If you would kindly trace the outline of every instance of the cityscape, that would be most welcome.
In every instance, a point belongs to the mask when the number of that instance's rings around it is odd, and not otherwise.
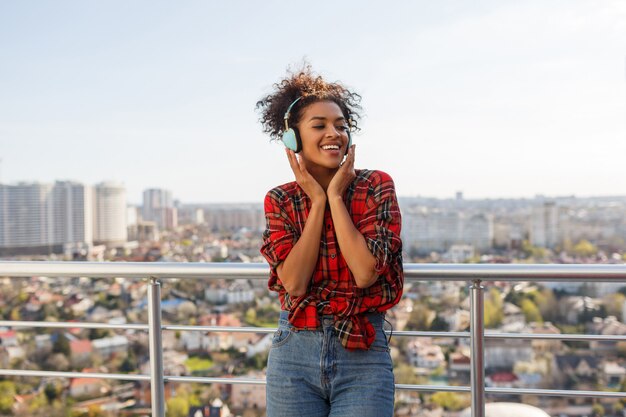
[[[189,204],[176,200],[169,189],[145,189],[141,205],[128,205],[125,186],[105,181],[92,186],[71,180],[50,183],[0,184],[0,255],[2,260],[44,260],[164,262],[265,262],[258,252],[265,224],[262,203]],[[450,198],[399,197],[403,221],[404,262],[411,263],[624,263],[626,259],[626,196],[577,198],[538,196],[526,199],[465,199],[462,191]],[[626,285],[593,283],[548,283],[542,284],[497,282],[486,286],[485,328],[499,332],[626,335]],[[494,339],[485,345],[487,387],[506,387],[620,391],[626,390],[626,341],[578,342]],[[128,279],[54,278],[35,276],[28,279],[2,278],[0,313],[5,320],[87,321],[117,324],[146,322],[146,284]],[[147,334],[133,330],[0,328],[0,360],[4,368],[61,371],[119,373],[149,373]],[[150,414],[150,384],[83,378],[70,379],[15,377],[0,380],[0,415],[31,416],[142,416]],[[280,303],[262,280],[168,280],[163,287],[163,320],[168,324],[275,327]],[[163,333],[165,375],[262,378],[272,335],[179,331]],[[469,341],[450,337],[415,338],[391,337],[391,346],[396,384],[469,385]],[[403,300],[386,315],[394,330],[464,331],[469,327],[469,300],[466,282],[407,282]],[[264,386],[166,383],[167,416],[264,416],[265,405]],[[469,405],[469,395],[449,392],[423,393],[397,390],[395,416],[460,417]],[[624,402],[617,399],[562,398],[519,395],[496,399],[533,405],[553,416],[623,416]]]

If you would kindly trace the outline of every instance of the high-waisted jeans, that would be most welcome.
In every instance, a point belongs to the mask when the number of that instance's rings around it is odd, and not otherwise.
[[[341,344],[334,329],[332,316],[322,316],[322,330],[316,331],[302,330],[294,331],[287,319],[288,313],[283,311],[280,316],[279,327],[274,335],[268,359],[267,374],[267,417],[392,417],[394,405],[394,379],[387,338],[383,330],[383,315],[376,313],[367,316],[376,330],[376,338],[369,350],[346,350]]]

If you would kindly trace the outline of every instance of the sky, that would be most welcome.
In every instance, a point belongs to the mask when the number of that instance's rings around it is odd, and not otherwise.
[[[259,124],[255,103],[292,68],[307,60],[325,79],[342,82],[362,95],[362,130],[352,138],[356,146],[356,168],[382,169],[394,177],[398,196],[452,197],[459,190],[468,198],[496,198],[575,195],[580,196],[626,195],[626,1],[618,0],[393,1],[215,1],[113,0],[104,2],[43,0],[35,2],[0,2],[0,183],[71,180],[92,184],[111,180],[125,184],[129,202],[140,203],[145,188],[168,188],[181,203],[261,202],[268,189],[294,179],[281,144],[268,141]]]

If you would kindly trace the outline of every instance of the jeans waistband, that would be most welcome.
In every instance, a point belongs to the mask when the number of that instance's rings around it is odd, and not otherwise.
[[[371,324],[375,326],[382,326],[384,319],[384,313],[376,312],[371,312],[367,313],[364,313],[364,316],[367,317]],[[325,325],[332,324],[334,321],[334,315],[320,315],[320,324]],[[279,320],[284,321],[288,321],[289,312],[281,309]]]

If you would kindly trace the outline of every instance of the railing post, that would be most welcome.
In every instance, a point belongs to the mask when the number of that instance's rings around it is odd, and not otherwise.
[[[148,315],[149,337],[150,367],[151,403],[152,413],[152,417],[165,417],[164,381],[162,331],[161,324],[161,289],[160,282],[154,277],[150,277],[150,281],[148,287]]]
[[[472,417],[485,417],[485,392],[484,367],[484,288],[481,284],[481,280],[474,280],[470,288],[470,314],[471,372],[471,403]]]

